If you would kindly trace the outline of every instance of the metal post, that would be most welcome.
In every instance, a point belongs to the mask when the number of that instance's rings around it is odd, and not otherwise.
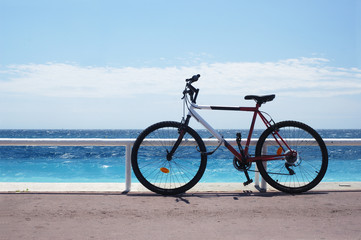
[[[255,164],[255,187],[258,188],[259,188],[259,177],[260,173],[259,175],[257,164]]]
[[[131,153],[132,145],[134,145],[129,143],[127,144],[126,145],[125,168],[125,192],[129,192],[131,189]]]
[[[262,177],[260,189],[263,191],[267,191],[267,184],[266,182]],[[262,155],[266,155],[267,153],[267,145],[266,142],[262,148]],[[266,171],[267,169],[267,161],[263,161],[262,163],[265,169]]]

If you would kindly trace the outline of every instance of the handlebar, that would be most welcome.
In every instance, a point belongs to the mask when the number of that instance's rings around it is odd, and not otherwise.
[[[197,97],[199,92],[199,89],[197,89],[191,85],[194,82],[198,81],[199,77],[200,79],[200,74],[198,74],[193,76],[191,77],[193,78],[186,79],[186,87],[184,91],[183,92],[183,99],[187,93],[188,94],[189,94],[191,101],[191,102],[195,104],[196,102]]]
[[[199,74],[192,76],[192,78],[186,79],[186,83],[187,82],[191,84],[194,82],[198,81],[199,77],[200,79],[200,74]]]

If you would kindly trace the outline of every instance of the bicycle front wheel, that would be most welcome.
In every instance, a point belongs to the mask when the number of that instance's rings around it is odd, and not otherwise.
[[[259,139],[256,148],[256,156],[278,156],[282,160],[266,161],[268,162],[257,161],[257,165],[258,169],[265,181],[275,188],[281,191],[291,193],[299,193],[307,191],[315,187],[322,179],[326,172],[328,164],[328,155],[326,146],[320,135],[313,129],[307,125],[299,122],[291,121],[285,121],[276,124],[265,130]]]
[[[171,195],[183,193],[193,187],[200,179],[205,171],[207,159],[206,154],[201,154],[206,152],[206,148],[200,136],[190,127],[181,125],[181,123],[168,121],[157,123],[149,127],[142,132],[137,139],[134,144],[131,158],[133,170],[137,178],[145,187],[154,192],[165,195]],[[169,158],[169,154],[179,136],[181,131],[186,131],[183,138],[173,155]]]

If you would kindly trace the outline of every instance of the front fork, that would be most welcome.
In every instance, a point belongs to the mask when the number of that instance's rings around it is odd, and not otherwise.
[[[182,141],[184,136],[186,132],[186,129],[189,123],[191,116],[189,115],[188,114],[186,119],[182,119],[180,128],[178,130],[179,135],[178,138],[175,143],[171,150],[172,151],[168,151],[167,149],[167,160],[170,161],[171,161],[174,154],[177,149]]]

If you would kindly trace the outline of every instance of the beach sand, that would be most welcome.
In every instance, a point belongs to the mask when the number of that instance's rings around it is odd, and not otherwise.
[[[178,196],[166,197],[139,190],[134,190],[127,194],[115,191],[100,192],[92,191],[57,191],[39,191],[23,190],[15,192],[0,192],[0,239],[20,239],[24,240],[31,239],[136,239],[287,239],[361,239],[361,190],[346,184],[338,184],[338,188],[326,187],[313,190],[303,194],[291,195],[272,190],[262,193],[256,190],[243,189],[223,191],[211,189],[200,189]]]

